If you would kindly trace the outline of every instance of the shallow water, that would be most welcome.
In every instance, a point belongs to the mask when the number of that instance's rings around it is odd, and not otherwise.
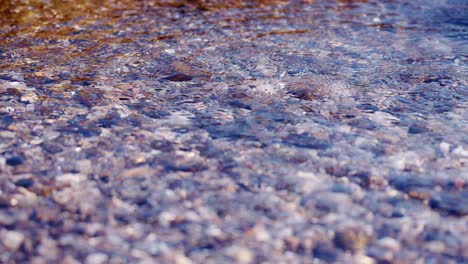
[[[2,1],[0,8],[0,167],[0,224],[5,238],[0,257],[3,263],[36,259],[49,262],[64,258],[93,262],[146,260],[192,262],[331,261],[363,263],[384,262],[468,262],[467,186],[468,178],[468,29],[467,2],[462,0],[414,1],[185,1],[73,1],[30,1]]]

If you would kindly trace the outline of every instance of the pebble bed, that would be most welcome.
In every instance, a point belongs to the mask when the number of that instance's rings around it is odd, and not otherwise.
[[[130,1],[56,1],[7,0],[0,9],[0,263],[177,263],[468,263],[468,3],[462,0],[412,1]]]

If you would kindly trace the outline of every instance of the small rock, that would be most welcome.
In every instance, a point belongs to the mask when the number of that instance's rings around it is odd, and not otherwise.
[[[336,246],[340,248],[345,250],[356,251],[365,248],[369,242],[370,238],[365,231],[359,228],[352,227],[348,227],[335,232],[334,242]]]
[[[316,245],[313,250],[313,256],[316,258],[323,260],[327,262],[333,262],[336,260],[337,256],[337,250],[329,243],[323,243]]]
[[[288,135],[288,137],[283,139],[284,142],[298,147],[305,148],[324,150],[329,148],[333,145],[332,144],[325,140],[319,139],[313,136],[304,133],[302,134],[292,134]]]
[[[85,262],[87,264],[100,264],[104,263],[108,260],[108,256],[106,254],[102,253],[95,253],[88,255]]]
[[[7,159],[6,160],[6,164],[12,166],[17,166],[23,164],[24,160],[21,156],[15,156],[11,157]]]
[[[46,151],[51,154],[55,154],[59,153],[63,151],[63,148],[59,145],[55,143],[51,142],[45,142],[42,144],[42,148]]]
[[[229,250],[229,255],[235,259],[237,263],[251,263],[254,259],[254,255],[250,249],[243,247],[234,247]]]
[[[0,197],[0,209],[7,208],[11,206],[10,200],[8,198],[1,196]]]
[[[171,142],[166,140],[156,140],[152,142],[151,142],[150,146],[154,149],[159,150],[164,152],[168,152],[173,150],[174,147],[173,146]]]
[[[19,89],[13,88],[8,88],[4,91],[0,92],[0,95],[14,96],[18,97],[22,95],[22,93]]]
[[[69,255],[67,255],[63,260],[62,264],[79,264],[80,262],[71,256]]]
[[[450,215],[459,216],[463,216],[468,215],[468,192],[457,194],[443,193],[433,196],[430,200],[429,205],[434,209],[441,211]]]
[[[416,134],[428,132],[430,131],[425,124],[417,122],[417,123],[412,124],[408,129],[408,133],[412,134]]]
[[[1,237],[2,241],[6,248],[7,248],[12,251],[17,251],[23,242],[25,237],[24,236],[22,233],[15,231],[4,231],[1,233]]]
[[[15,184],[16,186],[21,187],[28,188],[34,185],[34,181],[32,179],[28,178],[22,178],[24,179],[20,179],[15,182]]]
[[[173,255],[173,263],[176,264],[192,264],[193,262],[183,254],[179,253]]]
[[[299,87],[288,92],[288,93],[297,98],[303,100],[313,100],[318,99],[318,95],[315,94],[313,90],[302,87]]]
[[[391,251],[394,253],[396,253],[400,251],[401,247],[400,242],[390,237],[385,237],[381,239],[380,239],[377,244],[381,247]]]
[[[182,73],[176,73],[165,77],[163,79],[175,82],[184,82],[192,80],[195,77]]]

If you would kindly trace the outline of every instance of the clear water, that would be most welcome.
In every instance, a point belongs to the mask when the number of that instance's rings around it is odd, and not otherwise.
[[[466,261],[467,208],[468,156],[468,4],[465,0],[407,1],[363,1],[259,1],[253,2],[107,1],[103,4],[91,1],[2,1],[0,22],[0,145],[6,182],[24,173],[57,192],[63,191],[58,179],[68,173],[85,175],[88,180],[82,184],[96,191],[100,207],[107,208],[113,195],[130,204],[142,204],[128,222],[141,224],[142,230],[151,230],[151,214],[160,218],[163,211],[184,210],[167,197],[167,190],[183,190],[187,195],[178,202],[199,199],[206,208],[232,217],[217,219],[220,228],[234,232],[232,244],[248,242],[237,231],[261,218],[273,237],[270,242],[251,246],[259,261],[269,259],[280,230],[288,228],[299,234],[318,224],[320,232],[335,232],[341,224],[365,223],[375,235],[365,253],[377,259],[380,238],[391,235],[404,246],[395,258]],[[169,249],[181,249],[188,258],[200,261],[205,257],[202,249],[189,251],[187,244],[200,242],[205,234],[188,223],[186,229],[192,238],[157,238]],[[420,239],[425,233],[415,226],[447,233],[440,241],[445,246],[437,253],[431,251],[434,245]],[[343,206],[322,213],[320,195]],[[168,228],[160,227],[155,230],[158,236],[165,232],[175,236],[184,227]],[[143,238],[133,241],[123,238],[122,243],[145,250]],[[293,261],[307,260],[311,255],[306,250],[294,252]],[[208,250],[215,259],[226,253],[220,248]],[[335,258],[350,262],[350,255],[329,253]],[[90,213],[92,221],[104,221],[101,213]],[[326,260],[328,256],[317,248],[316,257]],[[390,216],[399,214],[404,218],[398,223]],[[291,212],[283,208],[292,203],[297,208]],[[351,198],[335,197],[335,193],[347,193]],[[202,219],[200,223],[208,225],[213,219]],[[15,165],[13,158],[20,158],[20,166]],[[124,184],[121,180],[132,176],[132,180]],[[57,199],[39,195],[41,200]],[[144,210],[154,210],[144,218]],[[385,230],[394,225],[395,233]],[[390,213],[382,213],[383,208],[390,208]],[[132,181],[141,176],[142,183]]]

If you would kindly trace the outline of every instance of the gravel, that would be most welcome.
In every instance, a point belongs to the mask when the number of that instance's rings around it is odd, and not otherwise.
[[[134,1],[76,1],[69,3],[18,0],[1,3],[0,12],[0,263],[401,263],[468,263],[468,58],[465,1]]]

